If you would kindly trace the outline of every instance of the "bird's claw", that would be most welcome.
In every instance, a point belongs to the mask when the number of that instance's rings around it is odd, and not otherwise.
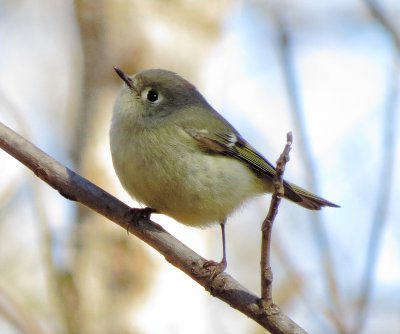
[[[223,261],[218,262],[211,260],[206,261],[203,265],[203,268],[211,273],[211,277],[212,279],[221,273],[224,272],[227,266],[227,263],[225,259],[221,260]]]
[[[141,219],[148,220],[150,219],[152,213],[157,213],[157,209],[156,211],[155,209],[148,207],[144,208],[132,208],[128,211],[126,215],[129,217],[129,223],[127,228],[127,232],[129,235],[129,230],[131,226],[132,225],[136,223]]]

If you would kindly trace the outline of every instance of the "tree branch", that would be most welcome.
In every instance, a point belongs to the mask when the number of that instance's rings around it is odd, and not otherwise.
[[[0,122],[0,147],[33,171],[38,177],[60,192],[66,198],[79,202],[111,220],[125,229],[129,228],[129,232],[144,241],[164,256],[167,261],[184,272],[213,295],[254,320],[272,333],[284,334],[289,333],[307,333],[277,307],[273,308],[263,305],[258,297],[250,292],[227,273],[222,273],[214,277],[211,272],[202,266],[207,261],[167,232],[159,225],[149,220],[140,218],[133,222],[129,213],[131,208],[116,198],[66,167],[62,165]]]

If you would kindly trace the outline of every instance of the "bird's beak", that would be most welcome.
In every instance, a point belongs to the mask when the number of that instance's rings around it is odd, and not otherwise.
[[[126,83],[129,88],[134,89],[133,83],[132,79],[127,76],[120,68],[116,67],[114,67],[114,69],[120,78]]]

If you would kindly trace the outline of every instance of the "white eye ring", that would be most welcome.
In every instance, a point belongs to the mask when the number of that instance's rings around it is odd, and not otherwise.
[[[149,102],[153,104],[158,104],[162,99],[162,97],[160,93],[155,89],[151,87],[147,87],[142,91],[141,96],[142,100],[146,102]]]

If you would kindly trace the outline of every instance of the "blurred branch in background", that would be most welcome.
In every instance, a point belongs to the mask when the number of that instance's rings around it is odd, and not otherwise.
[[[395,25],[391,23],[385,15],[385,14],[378,2],[374,0],[364,0],[365,4],[373,17],[384,28],[392,41],[396,50],[396,54],[400,52],[400,33],[396,30]]]
[[[46,283],[49,295],[51,307],[56,310],[54,316],[58,316],[60,323],[60,327],[69,334],[78,333],[77,328],[79,328],[77,322],[78,319],[70,309],[71,305],[76,308],[76,302],[71,304],[71,300],[77,301],[77,292],[74,284],[65,285],[66,281],[70,277],[70,273],[65,271],[62,267],[57,268],[55,261],[54,246],[55,242],[53,233],[51,232],[50,225],[46,212],[46,206],[45,195],[42,193],[39,180],[33,180],[32,184],[32,202],[33,210],[38,227],[37,230],[40,236],[40,246],[43,265],[46,272]]]
[[[49,296],[51,307],[55,312],[51,315],[60,321],[59,327],[66,329],[68,333],[74,333],[71,324],[74,318],[69,310],[66,300],[67,296],[71,297],[73,290],[69,291],[67,295],[62,293],[66,291],[62,287],[64,271],[57,269],[54,260],[53,254],[54,237],[50,228],[50,223],[47,217],[44,195],[41,190],[38,180],[33,180],[33,182],[29,182],[32,191],[27,192],[31,198],[29,202],[33,205],[34,220],[38,225],[37,231],[41,242],[39,246],[40,255],[45,273],[46,286],[48,287],[47,292]],[[0,91],[0,105],[4,106],[4,111],[9,113],[10,117],[16,124],[18,128],[25,137],[32,137],[29,127],[24,118],[23,114],[6,95],[1,89]],[[20,187],[15,183],[26,183],[25,178],[18,178],[7,187],[3,188],[0,196],[1,210],[4,204],[11,213],[9,202],[17,204],[18,202],[11,193],[16,192]],[[36,326],[33,321],[29,316],[26,321],[32,324],[32,332],[35,332]],[[24,311],[23,315],[28,315]],[[21,317],[17,318],[24,321]],[[18,308],[13,309],[18,311]]]
[[[149,51],[142,36],[143,32],[133,18],[135,2],[124,0],[111,2],[103,0],[98,1],[76,0],[74,4],[82,51],[83,61],[76,73],[82,79],[78,107],[71,112],[70,124],[71,133],[70,150],[74,168],[84,175],[90,175],[91,180],[103,186],[109,186],[110,180],[104,159],[99,159],[99,151],[103,155],[108,153],[108,127],[112,95],[115,84],[113,67],[116,62],[136,72],[142,58]],[[152,280],[149,276],[153,265],[140,243],[135,240],[126,240],[125,236],[106,224],[102,224],[104,219],[85,207],[77,206],[70,225],[69,243],[71,250],[72,264],[64,278],[62,290],[68,295],[77,296],[68,300],[69,314],[78,321],[72,324],[75,328],[74,332],[100,333],[119,332],[131,332],[133,327],[129,315],[140,303]]]
[[[394,171],[396,152],[396,141],[399,93],[400,67],[400,33],[396,31],[395,27],[386,17],[382,9],[375,0],[364,0],[365,4],[373,17],[384,29],[393,43],[393,53],[392,68],[388,71],[389,75],[388,80],[388,91],[384,108],[382,115],[382,155],[380,161],[382,164],[377,173],[377,177],[379,181],[379,187],[376,197],[376,205],[373,214],[371,224],[371,228],[365,261],[364,273],[362,277],[360,297],[355,313],[355,321],[352,333],[362,333],[367,324],[369,317],[368,311],[372,294],[374,290],[374,284],[375,272],[377,265],[382,241],[383,233],[388,217],[388,211],[390,204],[390,197],[395,174]]]
[[[34,316],[32,317],[30,313],[29,309],[24,309],[10,294],[7,290],[0,286],[0,318],[7,319],[8,323],[14,327],[14,329],[18,330],[22,333],[33,334],[42,334],[46,333],[41,327],[36,320]]]
[[[311,145],[308,136],[308,132],[303,113],[299,91],[297,86],[296,71],[293,59],[293,54],[291,38],[289,30],[278,13],[275,13],[274,17],[278,36],[277,41],[279,58],[281,63],[287,94],[295,128],[294,131],[299,144],[298,146],[305,165],[307,188],[319,194],[317,175]],[[327,292],[333,304],[328,306],[328,311],[338,333],[346,333],[344,319],[342,312],[343,308],[341,302],[330,243],[321,215],[317,214],[310,215],[312,223],[313,233],[318,250],[320,254],[320,261],[328,288]]]

